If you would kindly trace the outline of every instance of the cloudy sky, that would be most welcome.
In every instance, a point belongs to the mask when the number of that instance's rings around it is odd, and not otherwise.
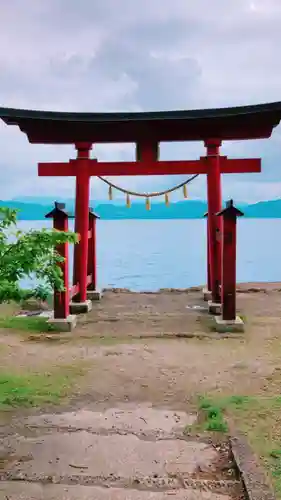
[[[47,0],[0,0],[0,106],[65,111],[113,111],[186,109],[251,104],[281,100],[281,0]],[[74,149],[67,147],[30,145],[24,135],[15,127],[8,127],[0,122],[1,171],[0,198],[35,196],[71,197],[74,193],[73,179],[37,179],[37,161],[67,160],[74,155]],[[281,197],[281,126],[274,131],[271,140],[228,143],[223,146],[223,153],[233,157],[261,156],[263,160],[263,173],[223,177],[224,197],[232,197],[242,202]],[[121,186],[147,191],[174,185],[180,178],[138,178],[116,179]],[[196,158],[204,152],[201,144],[163,144],[160,157],[168,159]],[[133,147],[126,145],[110,146],[105,145],[94,148],[99,159],[123,160],[133,158]],[[201,177],[192,184],[190,195],[195,198],[205,198],[205,178]],[[93,179],[91,188],[92,196],[101,199],[107,194],[101,182]]]

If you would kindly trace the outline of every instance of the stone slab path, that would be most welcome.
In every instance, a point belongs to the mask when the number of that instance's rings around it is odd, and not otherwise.
[[[112,500],[157,500],[173,498],[183,500],[235,500],[243,498],[241,486],[235,475],[226,444],[215,445],[204,441],[199,435],[197,438],[185,437],[184,428],[196,421],[196,415],[155,408],[148,404],[136,405],[127,403],[119,407],[99,410],[86,408],[76,412],[32,416],[15,420],[10,432],[3,440],[2,458],[0,466],[0,498],[11,500]]]

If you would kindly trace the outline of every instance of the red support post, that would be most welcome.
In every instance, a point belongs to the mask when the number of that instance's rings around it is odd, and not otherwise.
[[[87,143],[76,144],[77,154],[76,164],[77,168],[76,175],[76,192],[75,215],[75,231],[79,236],[79,243],[75,246],[74,255],[74,261],[73,284],[76,285],[79,283],[79,295],[74,297],[74,301],[86,302],[87,298],[87,283],[88,237],[89,215],[89,199],[90,181],[89,168],[88,170],[89,154],[92,144]]]
[[[65,243],[58,245],[56,249],[59,254],[64,258],[64,261],[59,264],[62,271],[63,277],[64,289],[65,290],[61,291],[54,289],[54,319],[66,319],[69,315],[69,269],[68,246],[68,242]],[[55,202],[55,207],[52,211],[45,215],[46,218],[53,218],[53,227],[55,230],[67,232],[68,230],[68,215],[65,211],[65,204],[61,203]]]
[[[210,265],[210,261],[209,234],[209,226],[208,217],[208,213],[207,211],[204,215],[204,216],[206,219],[206,226],[207,246],[207,289],[205,289],[203,290],[204,294],[204,300],[209,300],[210,293],[211,289],[211,280]]]
[[[233,205],[233,200],[230,200],[227,204],[226,208],[217,214],[223,220],[222,257],[222,321],[235,321],[236,317],[236,239],[237,217],[245,215]]]
[[[96,220],[100,217],[94,213],[90,206],[89,213],[89,230],[90,234],[88,248],[88,263],[87,272],[88,276],[91,276],[91,280],[88,286],[88,290],[97,290],[97,274],[96,251]]]
[[[208,164],[207,183],[208,211],[208,240],[210,271],[210,280],[212,296],[212,302],[218,305],[221,301],[220,287],[221,281],[221,218],[216,215],[222,208],[221,179],[220,159],[219,148],[221,144],[221,141],[216,139],[209,139],[204,142],[207,149],[207,155],[206,160]]]
[[[208,225],[209,227],[208,219],[208,215],[207,218],[207,288],[209,292],[211,289],[211,281],[210,264],[210,255],[209,234],[209,230]]]
[[[136,146],[136,161],[138,162],[142,162],[146,165],[152,162],[153,163],[158,162],[160,153],[159,143],[154,141],[155,142],[150,142],[146,141],[146,142],[137,143]],[[136,167],[140,166],[136,164],[135,167]]]

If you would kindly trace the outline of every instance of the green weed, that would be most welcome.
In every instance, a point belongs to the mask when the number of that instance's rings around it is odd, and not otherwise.
[[[47,318],[35,316],[16,316],[12,317],[0,317],[0,328],[7,329],[22,331],[27,332],[48,332],[53,330],[51,325],[47,323]]]
[[[0,372],[0,408],[11,407],[17,407],[22,406],[27,407],[40,406],[44,404],[58,404],[70,394],[70,390],[76,378],[83,375],[85,371],[80,367],[74,365],[69,367],[61,367],[56,369],[52,372],[40,373],[16,374]]]

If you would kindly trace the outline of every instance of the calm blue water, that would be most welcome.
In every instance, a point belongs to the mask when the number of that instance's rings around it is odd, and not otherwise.
[[[136,290],[156,290],[163,287],[171,287],[182,288],[204,284],[206,280],[206,222],[202,220],[129,220],[116,221],[97,220],[98,283],[98,287],[124,287]],[[281,281],[281,267],[280,263],[281,243],[281,219],[240,219],[238,223],[237,260],[237,278],[239,282],[261,281]],[[23,221],[18,224],[21,229],[26,230],[30,228],[51,227],[51,221]]]

